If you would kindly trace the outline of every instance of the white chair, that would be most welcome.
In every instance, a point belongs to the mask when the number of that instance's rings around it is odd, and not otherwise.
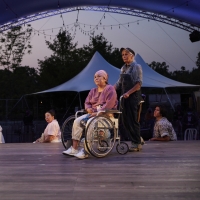
[[[196,140],[197,138],[197,129],[193,128],[189,128],[185,130],[184,135],[184,140]]]

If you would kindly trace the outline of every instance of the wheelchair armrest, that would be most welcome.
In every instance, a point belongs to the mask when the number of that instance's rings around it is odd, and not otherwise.
[[[105,113],[116,114],[123,113],[121,111],[117,110],[109,109],[111,110],[106,110],[98,111],[97,116],[101,113]]]
[[[75,114],[75,118],[77,118],[78,114],[81,113],[87,113],[85,109],[81,109],[83,110],[78,110]]]

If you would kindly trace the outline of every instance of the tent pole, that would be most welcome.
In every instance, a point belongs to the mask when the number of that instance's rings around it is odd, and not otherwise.
[[[77,93],[70,105],[66,112],[65,113],[62,119],[64,119],[70,108],[72,104],[76,98],[78,94],[79,93]]]
[[[11,113],[21,100],[23,100],[24,94],[17,102],[14,106],[10,111],[8,114],[6,111],[6,120],[8,117]],[[6,101],[6,103],[7,103],[7,102]]]
[[[167,98],[170,103],[171,107],[172,107],[173,111],[175,111],[174,107],[171,101],[165,88],[163,88],[166,94]]]

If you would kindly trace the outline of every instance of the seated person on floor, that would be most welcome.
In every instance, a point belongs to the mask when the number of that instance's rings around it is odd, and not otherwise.
[[[173,141],[177,140],[177,136],[171,123],[167,120],[166,115],[166,111],[165,107],[161,105],[157,105],[155,108],[154,113],[154,117],[156,118],[154,126],[153,138],[150,139],[150,141]]]
[[[104,70],[100,70],[95,73],[94,77],[94,81],[97,87],[90,90],[90,91],[85,101],[85,109],[88,114],[83,115],[79,117],[74,121],[72,129],[72,143],[73,143],[71,147],[65,151],[63,151],[63,154],[68,155],[74,156],[81,159],[87,158],[88,156],[84,149],[78,150],[78,145],[82,135],[83,129],[84,129],[80,122],[81,122],[81,120],[85,118],[89,115],[89,120],[87,121],[87,125],[91,119],[97,115],[97,108],[99,112],[100,111],[112,109],[116,109],[118,101],[117,100],[117,95],[115,89],[112,85],[108,84],[108,75]]]
[[[45,119],[48,124],[46,128],[42,134],[40,138],[39,138],[34,142],[32,143],[50,143],[61,142],[61,136],[60,127],[57,120],[55,118],[55,112],[54,110],[50,110],[45,113]]]

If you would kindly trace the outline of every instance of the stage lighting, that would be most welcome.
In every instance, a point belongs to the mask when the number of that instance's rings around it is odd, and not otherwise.
[[[190,41],[193,42],[200,41],[200,32],[196,30],[195,30],[189,35],[190,37]]]

